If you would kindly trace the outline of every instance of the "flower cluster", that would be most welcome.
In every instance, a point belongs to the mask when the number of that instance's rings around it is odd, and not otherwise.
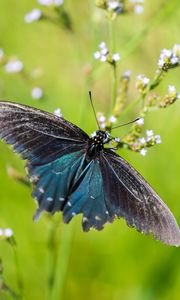
[[[177,92],[175,86],[171,85],[168,86],[168,91],[164,98],[163,98],[159,104],[159,105],[160,108],[164,108],[174,103],[175,101],[180,99],[180,93]]]
[[[113,1],[109,0],[111,1],[107,1],[107,9],[110,11],[114,12],[116,14],[121,14],[124,10],[124,5],[122,1],[115,1],[111,0]]]
[[[144,0],[125,0],[127,1],[121,0],[96,0],[96,6],[107,11],[108,15],[112,18],[114,18],[118,15],[130,12],[134,12],[135,14],[139,14],[143,13],[144,9],[143,8],[143,4]]]
[[[161,138],[159,134],[154,135],[153,130],[146,130],[146,136],[144,137],[139,138],[132,146],[132,150],[139,152],[142,156],[145,156],[147,152],[147,147],[150,147],[156,144],[160,144],[161,142]]]
[[[147,152],[147,148],[161,143],[161,138],[159,134],[154,134],[153,130],[146,130],[146,134],[145,136],[141,136],[141,134],[144,124],[144,118],[140,118],[134,123],[132,129],[129,134],[122,138],[121,142],[120,143],[120,147],[124,147],[136,152],[138,152],[143,156],[145,156]]]
[[[117,119],[114,115],[112,115],[108,118],[106,118],[102,112],[98,112],[97,114],[97,118],[100,128],[100,129],[105,130],[108,128],[111,128],[114,123],[116,123]]]
[[[105,42],[101,42],[99,45],[99,50],[94,53],[94,58],[101,61],[102,62],[107,62],[111,64],[115,64],[116,62],[120,60],[120,56],[119,53],[117,53],[111,54],[108,49]]]
[[[8,239],[12,237],[13,236],[13,232],[12,229],[8,228],[6,228],[4,229],[0,228],[0,238],[3,238]]]
[[[143,74],[141,74],[137,76],[136,81],[136,87],[139,92],[139,93],[143,93],[143,92],[146,88],[148,85],[150,81],[150,79],[144,76],[146,75]]]
[[[159,69],[164,70],[162,71],[167,71],[172,68],[176,67],[179,63],[179,53],[180,51],[178,49],[179,45],[174,45],[173,49],[165,49],[161,50],[160,56],[158,61],[158,65]]]

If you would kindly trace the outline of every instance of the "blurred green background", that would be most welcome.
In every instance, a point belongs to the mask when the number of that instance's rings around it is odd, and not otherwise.
[[[31,197],[29,189],[8,176],[6,169],[9,164],[24,174],[24,163],[1,141],[0,146],[0,228],[9,227],[13,229],[17,245],[19,263],[24,285],[24,299],[30,300],[34,299],[43,300],[47,298],[48,276],[52,258],[48,244],[51,227],[58,223],[53,246],[55,258],[62,249],[63,256],[58,266],[60,276],[65,272],[63,285],[64,289],[63,297],[56,299],[117,300],[180,300],[180,253],[178,248],[166,246],[127,227],[123,220],[117,220],[111,225],[106,225],[102,232],[91,231],[83,234],[81,227],[81,217],[78,217],[68,225],[62,225],[60,213],[51,220],[45,213],[37,224],[31,220],[37,204]],[[18,74],[8,74],[0,67],[0,98],[38,107],[51,112],[60,107],[65,118],[80,126],[89,133],[97,129],[88,99],[88,89],[92,90],[96,110],[108,113],[111,91],[110,66],[97,63],[91,77],[88,75],[90,66],[93,61],[93,55],[101,41],[109,43],[108,22],[101,11],[95,8],[94,0],[80,1],[65,0],[65,8],[72,18],[73,33],[61,27],[45,21],[35,22],[31,24],[25,24],[24,15],[36,7],[40,7],[35,0],[0,0],[0,48],[4,49],[6,55],[18,57],[24,64],[26,73],[38,68],[43,74],[33,82]],[[116,51],[122,55],[119,72],[132,70],[132,84],[128,98],[135,99],[133,83],[137,74],[143,73],[151,78],[156,68],[161,48],[170,48],[179,41],[180,1],[151,0],[145,2],[143,15],[132,15],[118,17],[114,25]],[[180,223],[180,196],[179,183],[180,161],[179,157],[180,141],[179,135],[180,129],[180,109],[179,102],[169,108],[149,114],[145,121],[146,128],[151,129],[160,134],[163,142],[149,150],[145,158],[135,153],[124,151],[120,152],[148,181],[166,202]],[[17,279],[12,250],[7,243],[0,241],[0,256],[3,261],[5,281],[17,292]],[[172,84],[179,88],[180,73],[179,69],[170,71],[158,90],[162,95],[166,92],[168,84]],[[30,92],[32,86],[42,86],[44,93],[44,98],[40,100],[32,100]],[[124,117],[121,121],[128,121],[137,116],[135,110]],[[13,299],[6,293],[0,292],[0,300]],[[119,129],[118,135],[129,129]],[[55,279],[61,284],[61,276]]]

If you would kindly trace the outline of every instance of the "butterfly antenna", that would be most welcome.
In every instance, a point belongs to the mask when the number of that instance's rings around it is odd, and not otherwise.
[[[114,129],[128,125],[133,123],[139,120],[141,118],[136,118],[136,119],[127,123],[122,124],[114,127],[112,128],[111,129],[111,130]]]
[[[100,127],[96,114],[95,109],[93,104],[91,91],[89,91],[89,96],[91,104],[95,118],[97,125],[100,131]]]

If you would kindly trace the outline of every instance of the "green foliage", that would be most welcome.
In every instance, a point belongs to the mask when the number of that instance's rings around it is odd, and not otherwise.
[[[118,89],[116,83],[112,82],[112,63],[106,64],[94,61],[93,55],[101,41],[105,41],[114,53],[120,51],[121,57],[117,70],[120,82],[125,71],[132,70],[132,75],[128,93],[125,85],[120,87],[127,99],[139,99],[139,92],[133,88],[138,74],[146,74],[151,78],[156,70],[160,51],[164,48],[168,49],[178,43],[179,31],[180,5],[179,0],[145,1],[143,15],[128,14],[118,15],[110,26],[104,9],[97,9],[94,1],[66,1],[62,9],[44,7],[43,16],[39,21],[28,24],[24,22],[24,16],[35,7],[43,8],[34,0],[14,1],[0,0],[0,48],[4,48],[5,60],[12,56],[22,61],[24,65],[23,73],[9,74],[4,70],[5,61],[0,63],[0,98],[38,107],[51,112],[60,107],[65,118],[80,126],[89,133],[97,129],[88,98],[88,91],[91,89],[96,110],[109,115],[111,99],[115,99],[114,89]],[[0,201],[1,205],[0,228],[13,228],[16,244],[6,239],[0,241],[0,300],[17,299],[29,300],[36,299],[41,300],[80,299],[117,300],[178,300],[180,282],[179,249],[167,247],[127,227],[123,220],[117,220],[111,225],[106,225],[102,232],[92,231],[88,233],[81,233],[81,217],[77,217],[70,225],[62,224],[60,213],[52,218],[45,214],[37,224],[31,220],[37,204],[30,197],[30,190],[23,180],[25,175],[24,164],[5,144],[0,143]],[[162,197],[174,213],[180,224],[179,201],[179,176],[180,164],[179,155],[180,143],[179,102],[169,105],[174,102],[174,95],[167,94],[168,85],[179,86],[179,69],[168,72],[155,93],[166,96],[159,98],[161,107],[169,106],[165,109],[151,110],[145,120],[145,127],[161,134],[162,144],[152,147],[145,158],[134,152],[121,148],[118,152],[136,167]],[[123,114],[118,115],[120,123],[134,119],[139,111],[138,100],[134,109],[129,109]],[[31,97],[31,90],[35,87],[42,87],[43,97],[37,101]],[[6,173],[8,165],[16,170],[16,181]],[[127,136],[128,127],[116,129],[117,136]],[[117,97],[115,109],[124,106],[123,99]],[[148,103],[154,103],[153,93]],[[108,1],[97,1],[103,3]]]

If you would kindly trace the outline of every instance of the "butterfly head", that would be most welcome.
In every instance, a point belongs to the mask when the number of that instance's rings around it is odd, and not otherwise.
[[[103,147],[103,145],[109,142],[109,140],[110,134],[106,131],[98,130],[94,132],[91,135],[91,140],[94,145],[98,146]]]

